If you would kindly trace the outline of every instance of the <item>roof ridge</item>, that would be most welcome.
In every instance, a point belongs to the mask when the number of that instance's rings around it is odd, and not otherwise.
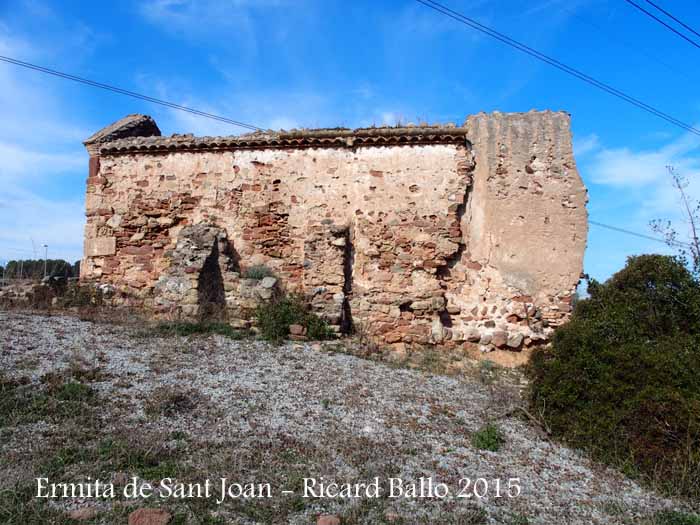
[[[212,136],[197,137],[191,134],[175,134],[169,137],[157,136],[144,136],[121,138],[101,143],[100,152],[106,154],[115,154],[142,151],[197,150],[228,149],[284,148],[377,146],[393,144],[398,145],[407,145],[431,143],[464,143],[467,132],[467,127],[451,124],[437,125],[412,125],[391,127],[339,128],[299,129],[248,133],[236,136]]]

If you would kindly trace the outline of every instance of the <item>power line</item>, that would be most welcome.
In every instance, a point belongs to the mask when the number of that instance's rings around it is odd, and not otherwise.
[[[697,36],[700,37],[700,33],[699,33],[689,26],[684,23],[679,19],[675,17],[670,13],[659,6],[650,0],[646,0],[647,4],[648,3],[658,10],[663,13],[668,17],[675,21],[683,27]]]
[[[537,51],[532,48],[475,21],[432,0],[415,0],[426,6],[492,37],[502,42],[601,89],[690,132],[700,136],[699,130],[636,99],[583,73]],[[106,84],[79,77],[8,57],[0,55],[0,60],[15,65],[88,85],[168,107],[256,131],[263,131],[260,127],[173,103]],[[645,239],[668,244],[665,240],[590,220],[590,224]],[[690,30],[695,32],[651,2],[647,1],[651,4]],[[625,0],[655,18],[657,18],[630,0]],[[4,248],[11,251],[33,253],[29,250]],[[688,246],[688,244],[673,240],[670,244]],[[656,19],[661,23],[666,25],[663,21]],[[666,26],[675,32],[673,28]],[[696,43],[689,41],[698,47]]]
[[[580,15],[573,9],[562,7],[562,11],[567,13],[571,16],[589,25],[598,33],[604,36],[606,39],[623,47],[630,51],[643,56],[658,63],[670,71],[679,75],[692,82],[696,81],[685,72],[661,59],[656,55],[650,52],[648,48],[643,49],[637,41],[632,45],[628,40],[613,36],[602,26]]]
[[[669,241],[661,238],[648,235],[611,225],[588,219],[588,223],[600,227],[640,238],[657,242],[669,245],[674,245],[680,247],[689,247],[692,246],[688,243],[680,241]],[[0,248],[0,251],[5,250],[28,253],[32,251],[13,248]],[[40,260],[40,258],[36,258],[35,259]]]
[[[691,39],[665,22],[655,15],[638,4],[632,0],[624,0],[628,3],[633,6],[637,9],[656,21],[661,24],[668,29],[688,42],[692,45],[700,49],[700,44]]]
[[[670,241],[657,237],[651,236],[602,223],[592,220],[588,220],[589,224],[608,229],[614,231],[634,236],[648,240],[659,242],[668,245],[674,245],[680,247],[690,247],[690,244],[684,242],[678,241]]]
[[[419,3],[506,44],[518,50],[550,65],[597,88],[621,99],[668,122],[700,137],[700,130],[629,95],[582,72],[540,52],[530,47],[480,23],[433,0],[415,0]]]
[[[69,80],[116,93],[128,96],[193,114],[248,129],[254,131],[262,131],[262,129],[256,126],[217,115],[152,97],[107,84],[98,82],[41,66],[22,61],[9,57],[0,55],[0,61],[6,62],[11,64]]]

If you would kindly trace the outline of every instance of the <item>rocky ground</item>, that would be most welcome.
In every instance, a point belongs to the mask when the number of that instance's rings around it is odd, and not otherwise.
[[[163,336],[144,326],[86,322],[73,317],[0,312],[0,484],[0,523],[74,523],[81,511],[86,523],[126,523],[128,514],[141,507],[163,507],[172,518],[170,523],[316,523],[320,515],[336,516],[342,523],[474,523],[533,524],[652,523],[656,512],[680,506],[550,440],[518,411],[522,379],[488,364],[477,365],[468,373],[446,376],[341,354],[339,343],[290,343],[278,347],[252,339],[237,340],[221,335],[197,336]],[[75,482],[99,479],[121,489],[132,477],[157,483],[164,478],[193,483],[211,479],[215,489],[210,498],[172,498],[163,491],[146,500],[117,498],[69,498],[38,500],[30,495],[41,475],[53,482]],[[326,482],[353,483],[378,479],[386,497],[390,478],[401,478],[404,489],[423,478],[447,485],[446,497],[303,498],[304,477]],[[256,499],[230,498],[216,505],[221,477],[242,483],[270,483],[272,497]],[[498,451],[481,450],[473,444],[473,435],[492,420],[506,439]]]

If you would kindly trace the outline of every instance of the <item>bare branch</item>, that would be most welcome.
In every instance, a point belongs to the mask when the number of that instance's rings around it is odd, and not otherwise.
[[[664,236],[666,242],[670,247],[675,248],[681,257],[689,261],[694,272],[700,276],[700,201],[694,201],[690,199],[686,191],[689,184],[688,180],[677,172],[674,167],[670,165],[666,167],[672,179],[673,184],[679,194],[682,207],[685,217],[690,227],[688,242],[679,240],[678,232],[673,227],[671,221],[657,220],[651,221],[650,226],[656,232]]]

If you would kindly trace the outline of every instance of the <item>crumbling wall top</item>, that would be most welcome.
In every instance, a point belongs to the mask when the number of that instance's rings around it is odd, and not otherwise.
[[[136,114],[128,116],[102,129],[85,141],[87,148],[103,155],[139,152],[166,152],[176,150],[212,150],[325,147],[336,148],[352,148],[362,146],[439,144],[462,144],[469,139],[470,121],[486,118],[503,119],[514,121],[527,121],[565,117],[567,123],[569,115],[563,112],[539,111],[534,110],[526,113],[494,113],[490,115],[482,113],[469,117],[461,127],[453,123],[443,124],[411,124],[350,129],[341,127],[333,128],[278,130],[262,130],[241,135],[197,137],[191,134],[174,134],[168,137],[162,136],[156,122],[149,116]]]
[[[99,141],[99,151],[103,154],[115,154],[137,152],[160,152],[176,150],[211,150],[326,147],[345,148],[364,146],[437,144],[464,144],[467,128],[453,124],[433,125],[408,125],[404,126],[360,128],[356,129],[342,128],[300,129],[273,131],[260,131],[237,136],[197,137],[191,134],[180,135],[176,134],[169,137],[162,137],[157,134],[150,136],[144,134],[121,136],[107,135]]]
[[[153,118],[147,115],[137,114],[131,114],[103,128],[84,141],[84,145],[89,149],[97,145],[120,139],[135,137],[159,137],[161,132]]]

